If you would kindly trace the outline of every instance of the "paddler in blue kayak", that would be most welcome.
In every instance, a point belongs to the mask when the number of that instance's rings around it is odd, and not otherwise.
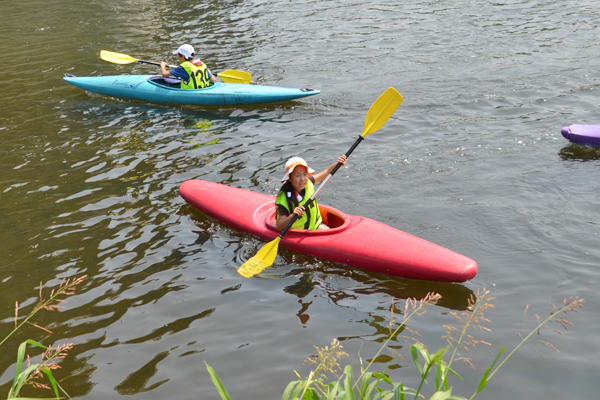
[[[346,156],[342,155],[337,160],[337,162],[322,172],[315,174],[315,171],[308,166],[304,159],[297,157],[293,157],[288,160],[285,165],[285,172],[282,180],[283,184],[276,198],[276,228],[280,231],[284,229],[292,220],[293,214],[297,214],[298,218],[292,226],[292,229],[298,229],[319,230],[330,229],[322,220],[316,199],[305,209],[304,204],[308,201],[315,191],[314,184],[322,181],[336,167],[337,163],[345,165],[346,160]]]
[[[184,44],[172,53],[177,55],[179,63],[179,66],[169,71],[166,68],[167,64],[165,61],[161,62],[161,73],[163,77],[173,77],[181,79],[180,89],[198,89],[205,88],[216,81],[216,77],[212,74],[205,64],[199,60],[194,58],[194,48],[188,44]]]

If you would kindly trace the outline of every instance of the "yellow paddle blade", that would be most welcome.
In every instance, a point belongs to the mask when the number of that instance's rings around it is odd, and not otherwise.
[[[278,245],[281,239],[278,235],[276,239],[268,243],[259,250],[257,254],[245,263],[238,269],[238,273],[247,278],[259,273],[272,265],[277,255]]]
[[[403,101],[403,98],[399,92],[391,86],[382,94],[379,97],[370,108],[366,116],[365,121],[364,130],[361,136],[364,137],[380,129],[387,121]]]
[[[250,84],[251,82],[251,74],[247,72],[243,71],[235,70],[227,70],[218,73],[217,76],[225,82],[229,83]]]
[[[104,50],[101,50],[100,55],[103,60],[114,63],[119,64],[128,64],[139,61],[138,60],[128,55],[119,53],[112,52]]]

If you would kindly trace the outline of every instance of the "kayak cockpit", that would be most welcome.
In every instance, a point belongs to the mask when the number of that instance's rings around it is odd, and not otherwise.
[[[172,88],[176,88],[179,89],[180,87],[180,79],[171,78],[167,78],[160,76],[153,76],[147,79],[152,83],[155,83],[161,86]]]
[[[341,212],[331,207],[322,205],[319,204],[319,208],[323,222],[332,229],[326,230],[314,230],[290,229],[289,232],[299,233],[312,236],[315,235],[325,235],[338,233],[347,229],[349,225],[349,221],[345,218]],[[272,230],[277,231],[275,223],[275,211],[273,208],[273,212],[267,214],[266,220],[265,222],[268,228]]]
[[[319,205],[320,212],[324,223],[332,229],[340,228],[348,224],[347,223],[346,220],[340,215],[328,207]]]
[[[180,89],[180,79],[172,78],[168,78],[161,76],[153,76],[148,78],[148,82],[162,88],[173,89],[177,89],[189,91],[201,91],[211,89],[217,85],[211,83],[209,87],[201,89]]]

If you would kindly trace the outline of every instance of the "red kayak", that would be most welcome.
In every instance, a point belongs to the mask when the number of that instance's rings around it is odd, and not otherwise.
[[[334,262],[385,274],[408,278],[437,281],[460,282],[472,279],[478,271],[477,263],[473,260],[450,250],[368,218],[345,214],[331,207],[319,204],[323,220],[332,230],[311,231],[290,229],[280,241],[280,245],[298,252]],[[187,202],[207,215],[220,221],[236,229],[270,241],[276,238],[279,233],[275,227],[275,197],[225,185],[199,180],[187,180],[179,188],[180,194]]]

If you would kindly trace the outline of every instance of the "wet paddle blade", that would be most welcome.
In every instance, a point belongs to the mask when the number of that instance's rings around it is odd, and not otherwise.
[[[394,88],[390,87],[382,94],[379,97],[376,101],[370,108],[365,119],[364,131],[361,136],[364,137],[380,129],[387,121],[403,101],[403,98],[399,92]]]
[[[100,55],[101,59],[112,63],[121,64],[128,64],[139,61],[138,60],[128,55],[119,53],[112,52],[104,50],[101,50]]]
[[[238,273],[247,278],[249,278],[261,272],[272,265],[277,255],[278,245],[281,239],[278,235],[276,239],[268,243],[259,250],[257,254],[245,263],[238,269]]]
[[[217,73],[217,76],[227,83],[250,84],[251,82],[251,74],[247,72],[243,71],[235,70],[225,70],[225,71]]]

